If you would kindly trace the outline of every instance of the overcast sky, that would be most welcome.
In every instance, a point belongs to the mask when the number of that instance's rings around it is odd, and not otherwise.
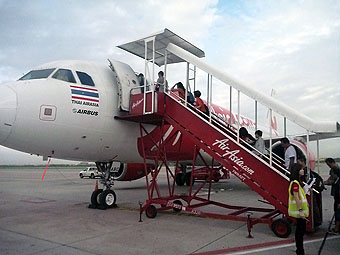
[[[92,60],[105,63],[108,57],[129,63],[135,71],[143,71],[143,62],[135,57],[115,47],[116,46],[167,28],[203,49],[206,54],[205,61],[268,95],[274,88],[276,98],[299,110],[310,117],[320,120],[340,121],[340,1],[335,0],[303,1],[254,1],[179,0],[171,1],[142,0],[108,1],[66,1],[22,0],[10,1],[0,0],[0,83],[17,79],[24,73],[45,62],[64,59]],[[29,163],[42,162],[38,157],[14,152],[0,146],[0,164]],[[340,156],[340,139],[335,139],[321,142],[321,156]],[[228,88],[224,91],[218,87],[219,91],[214,97],[217,103],[227,106]]]

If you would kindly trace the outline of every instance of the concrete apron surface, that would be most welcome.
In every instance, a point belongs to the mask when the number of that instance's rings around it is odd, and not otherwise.
[[[147,196],[144,178],[133,182],[116,182],[114,187],[117,197],[118,208],[106,210],[91,209],[87,208],[96,180],[79,178],[80,167],[58,167],[51,165],[43,181],[41,179],[44,171],[44,167],[20,167],[0,168],[0,254],[275,254],[295,254],[294,234],[295,228],[289,238],[283,239],[276,237],[267,224],[256,224],[251,233],[254,238],[247,238],[248,234],[246,223],[227,220],[221,220],[198,217],[184,212],[178,213],[171,211],[158,212],[157,218],[149,219],[143,213],[141,222],[139,222],[139,202],[145,202]],[[234,205],[269,207],[259,201],[260,197],[237,179],[233,177],[229,180],[222,181],[213,185],[212,199]],[[329,222],[333,213],[333,203],[329,189],[323,193],[324,222],[317,232],[305,235],[305,248],[306,254],[317,254]],[[340,249],[340,243],[339,236],[330,236],[326,242],[322,254],[336,254]],[[167,192],[165,174],[161,173],[158,180],[162,192]],[[183,193],[187,192],[187,186],[177,188],[176,193]],[[211,212],[222,212],[222,208],[206,207]],[[198,187],[199,183],[195,183],[194,187]]]

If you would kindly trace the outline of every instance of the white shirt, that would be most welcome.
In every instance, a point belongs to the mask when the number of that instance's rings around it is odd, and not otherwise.
[[[255,151],[257,155],[258,153],[257,150],[258,151],[261,152],[263,154],[265,154],[266,153],[264,140],[263,139],[262,137],[259,137],[256,141],[254,145],[254,147],[257,151],[256,151]]]
[[[159,90],[160,92],[164,92],[165,91],[164,87],[168,88],[166,87],[168,87],[168,82],[166,81],[164,85],[164,77],[159,77],[157,80],[157,86],[159,86]]]
[[[294,157],[294,163],[298,162],[297,161],[297,157],[295,149],[291,144],[289,147],[288,146],[285,152],[285,165],[286,169],[289,169],[290,162],[290,158]]]

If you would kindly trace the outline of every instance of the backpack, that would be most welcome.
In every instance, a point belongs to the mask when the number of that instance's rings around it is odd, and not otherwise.
[[[194,97],[192,93],[188,91],[187,94],[187,102],[193,105],[195,101]]]
[[[316,178],[316,180],[314,184],[313,185],[313,189],[314,187],[317,191],[321,192],[325,189],[324,184],[322,177],[320,177],[320,175],[315,172],[311,171],[311,176],[312,178]]]

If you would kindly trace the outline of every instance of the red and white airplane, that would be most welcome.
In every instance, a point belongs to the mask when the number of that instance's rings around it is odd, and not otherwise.
[[[96,162],[98,167],[104,169],[106,164],[110,162],[109,166],[114,162],[120,162],[119,170],[115,174],[115,180],[122,181],[130,181],[143,177],[145,174],[140,141],[140,131],[138,123],[125,121],[115,118],[131,107],[124,98],[129,97],[128,93],[133,89],[140,86],[138,78],[130,66],[115,60],[109,60],[109,65],[83,61],[70,61],[51,62],[35,68],[16,81],[0,85],[0,144],[6,147],[32,154],[55,158],[71,160]],[[231,120],[232,125],[236,128],[238,118],[228,110],[216,105],[211,105],[210,109],[214,114],[227,123]],[[194,145],[182,133],[181,160],[191,162]],[[175,147],[180,137],[172,135],[178,131],[172,126],[168,126],[163,139],[172,139],[166,145]],[[315,158],[307,149],[305,145],[297,140],[292,141],[301,155],[302,153],[314,163]],[[255,132],[255,121],[241,115],[239,126],[245,127],[251,132]],[[109,206],[115,203],[115,198],[109,190],[106,195],[113,200],[103,198]],[[157,138],[159,134],[155,126],[149,125],[148,128],[151,135]],[[272,128],[274,136],[279,137],[275,118],[272,122]],[[147,149],[147,153],[153,153],[154,148],[150,145]],[[110,181],[108,174],[106,176],[108,186]],[[168,158],[168,160],[177,160],[178,158]],[[264,131],[270,130],[264,128],[258,127]],[[273,145],[278,146],[279,142]]]

